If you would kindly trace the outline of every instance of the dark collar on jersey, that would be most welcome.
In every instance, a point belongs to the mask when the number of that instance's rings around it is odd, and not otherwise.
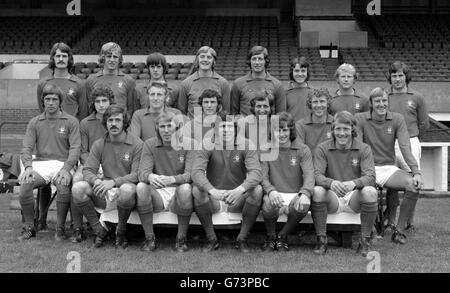
[[[103,70],[101,70],[96,73],[95,74],[96,77],[99,77],[104,75],[103,72]],[[124,76],[127,74],[123,73],[119,68],[117,75],[118,76]]]
[[[370,111],[368,111],[363,113],[366,119],[368,120],[372,120],[372,112]],[[388,111],[387,110],[386,116],[386,120],[392,120],[393,118],[392,112]]]
[[[198,79],[203,78],[199,76],[199,72],[197,70],[194,74],[194,75],[193,81],[200,80]],[[220,78],[218,74],[213,70],[212,73],[213,73],[211,77],[210,78],[218,79]]]
[[[392,88],[391,86],[389,93],[388,91],[388,95],[401,94],[406,94],[413,95],[418,94],[417,92],[413,90],[408,87],[407,88],[407,92],[403,93],[393,93]]]
[[[73,81],[74,82],[78,82],[79,80],[80,79],[76,76],[72,74],[70,74],[70,76],[67,80]],[[52,74],[43,78],[44,81],[49,81],[55,79],[54,74]],[[60,79],[62,78],[57,78]]]
[[[88,122],[89,121],[97,120],[96,115],[96,113],[94,112],[90,114],[87,118]]]
[[[343,95],[339,93],[339,89],[338,88],[335,92],[335,96],[332,98],[340,97],[338,96],[343,96]],[[362,97],[358,95],[355,88],[353,88],[354,93],[353,96],[357,98],[361,98]],[[347,95],[350,96],[352,95]],[[347,96],[346,94],[345,96]]]
[[[130,132],[126,131],[126,137],[124,141],[122,142],[129,145],[133,145],[134,140],[132,134]],[[108,131],[104,134],[104,141],[107,142],[111,142]]]
[[[61,111],[61,113],[59,117],[56,119],[64,119],[66,120],[70,118],[70,115],[66,113],[63,111]],[[39,117],[38,120],[46,120],[47,118],[45,110],[43,113],[38,116]]]
[[[352,144],[350,149],[353,150],[357,150],[361,149],[362,145],[361,141],[356,138],[352,138]],[[328,141],[328,150],[337,150],[335,140],[334,138],[333,138]]]
[[[256,79],[252,77],[252,72],[250,71],[245,77],[245,79],[247,82],[255,80]],[[272,81],[274,79],[271,74],[267,71],[266,70],[266,75],[264,79],[264,80],[268,81]]]
[[[306,82],[307,86],[306,87],[302,87],[294,86],[294,82],[292,81],[290,81],[286,90],[288,91],[296,89],[310,89],[308,82]]]
[[[304,117],[304,120],[305,124],[313,124],[312,117],[312,112],[311,114]],[[327,124],[331,124],[333,121],[333,116],[332,116],[328,113],[327,112],[327,117],[326,122]]]

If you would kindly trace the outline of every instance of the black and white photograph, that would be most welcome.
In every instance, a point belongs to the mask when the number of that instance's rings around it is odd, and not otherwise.
[[[301,280],[291,273],[450,273],[450,165],[450,2],[446,0],[99,0],[5,0],[0,2],[0,273],[159,273],[169,289],[219,292],[242,289],[275,290],[282,285],[292,287]],[[149,276],[156,282],[158,275]]]

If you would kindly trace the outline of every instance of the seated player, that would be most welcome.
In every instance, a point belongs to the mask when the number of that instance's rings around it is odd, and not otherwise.
[[[256,220],[260,210],[262,198],[262,188],[259,184],[262,176],[257,150],[249,150],[245,148],[245,138],[242,143],[238,143],[240,139],[236,139],[237,131],[237,124],[234,116],[222,112],[217,115],[220,120],[215,126],[215,148],[211,150],[201,150],[196,153],[193,164],[192,170],[194,209],[206,233],[208,244],[204,251],[212,251],[219,248],[219,243],[213,227],[212,214],[225,209],[229,212],[242,212],[242,225],[234,247],[243,252],[248,252],[247,238],[250,230]]]
[[[84,181],[79,181],[72,186],[73,200],[78,206],[96,233],[95,244],[96,249],[103,246],[107,231],[100,223],[95,208],[105,209],[107,205],[107,194],[109,201],[117,199],[118,221],[116,232],[116,247],[126,248],[128,244],[125,235],[126,227],[131,211],[136,205],[135,196],[138,179],[138,170],[142,149],[143,142],[137,137],[126,131],[129,121],[127,113],[123,107],[116,105],[110,105],[103,116],[103,125],[107,131],[104,137],[94,143],[83,169],[83,175]],[[102,177],[98,173],[101,166],[103,173]]]
[[[138,110],[133,115],[130,128],[130,132],[144,141],[152,137],[156,137],[157,133],[155,122],[156,118],[163,112],[171,112],[177,114],[182,114],[178,109],[167,107],[165,101],[169,96],[169,92],[167,86],[161,83],[152,83],[148,88],[148,95],[149,105],[147,108]]]
[[[177,140],[172,138],[176,133],[176,124],[174,120],[175,114],[169,112],[161,115],[157,118],[156,123],[158,131],[157,137],[151,138],[144,143],[139,170],[139,183],[137,187],[137,208],[145,233],[146,239],[142,247],[143,251],[152,251],[156,249],[156,242],[153,227],[153,213],[157,213],[163,211],[170,211],[177,214],[178,222],[178,231],[175,249],[179,252],[183,252],[188,250],[186,238],[190,219],[193,209],[192,189],[190,184],[191,180],[190,174],[193,157],[194,152],[181,149],[176,146]]]
[[[331,126],[334,118],[329,113],[329,107],[332,98],[326,88],[322,88],[320,89],[309,91],[306,102],[307,106],[311,111],[309,115],[299,121],[296,122],[297,135],[300,141],[308,146],[313,154],[316,147],[325,140],[331,139]]]
[[[376,181],[378,185],[394,190],[405,190],[405,195],[400,208],[400,213],[397,226],[392,235],[392,241],[401,244],[406,244],[405,230],[407,222],[414,210],[419,195],[419,191],[423,185],[423,181],[416,161],[411,151],[409,135],[405,120],[401,114],[389,111],[389,98],[387,93],[381,88],[374,88],[370,95],[370,112],[358,113],[355,117],[357,124],[357,131],[360,138],[372,148],[374,156],[376,175]],[[395,141],[397,140],[403,157],[411,170],[412,175],[401,169],[396,166]]]
[[[319,144],[315,150],[314,161],[316,185],[312,200],[311,210],[317,237],[317,244],[314,249],[314,253],[322,255],[327,252],[327,214],[346,212],[353,213],[360,213],[361,223],[361,239],[359,243],[358,251],[365,257],[370,249],[370,240],[372,228],[374,226],[377,214],[377,192],[375,188],[375,172],[373,156],[370,147],[356,138],[355,120],[352,114],[346,111],[336,113],[332,127],[332,139]]]
[[[36,232],[34,220],[34,210],[35,200],[33,196],[33,189],[52,183],[56,186],[57,192],[56,204],[57,218],[55,240],[60,241],[66,239],[65,228],[66,217],[70,207],[71,195],[70,188],[74,167],[77,163],[80,153],[80,142],[79,123],[77,119],[61,110],[64,95],[58,87],[50,83],[43,86],[41,101],[44,113],[32,118],[28,124],[24,140],[21,155],[24,171],[19,176],[20,189],[19,198],[25,221],[25,225],[19,240],[23,241],[36,237]],[[33,160],[32,155],[35,150],[36,156]]]
[[[355,91],[354,85],[356,81],[357,77],[356,69],[353,65],[346,63],[342,63],[338,68],[335,73],[335,79],[339,86],[339,88],[336,92],[331,102],[330,107],[330,111],[331,115],[335,115],[338,111],[347,111],[353,114],[361,112],[369,111],[369,103],[367,98],[362,96]]]
[[[310,206],[310,201],[314,188],[314,168],[311,153],[308,147],[304,144],[296,140],[295,127],[292,115],[286,112],[279,113],[279,129],[274,131],[272,135],[272,148],[279,148],[278,153],[278,159],[271,161],[265,161],[261,162],[263,173],[263,179],[262,183],[264,192],[262,211],[267,232],[267,237],[262,250],[269,251],[277,250],[280,251],[285,251],[289,250],[288,241],[288,235],[292,233],[298,223],[306,216]],[[287,221],[276,237],[276,223],[280,213],[280,208],[287,216]]]

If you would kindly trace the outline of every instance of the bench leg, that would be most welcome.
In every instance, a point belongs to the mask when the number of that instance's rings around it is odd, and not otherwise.
[[[342,246],[345,248],[351,248],[352,246],[352,242],[353,232],[351,231],[343,231],[342,234]]]

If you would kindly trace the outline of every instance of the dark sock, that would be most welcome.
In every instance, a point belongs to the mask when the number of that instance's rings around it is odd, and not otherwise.
[[[279,215],[279,211],[277,208],[277,210],[269,212],[263,212],[263,216],[266,229],[267,236],[271,237],[275,237],[276,235],[276,223]]]
[[[280,232],[279,233],[280,237],[286,237],[295,229],[297,225],[307,214],[307,212],[305,213],[301,213],[296,211],[292,208],[290,208],[287,221]]]
[[[99,218],[96,212],[93,202],[90,200],[77,204],[81,211],[88,221],[93,230],[98,234],[103,231],[104,228],[100,225]]]
[[[23,211],[23,216],[25,220],[25,225],[28,227],[34,227],[34,212],[35,214],[34,207],[34,202],[30,202],[32,203],[21,203],[22,213]]]
[[[39,188],[40,196],[39,207],[40,213],[38,222],[44,224],[47,222],[47,216],[51,198],[52,196],[51,187],[50,185],[46,185]]]
[[[419,194],[414,192],[406,191],[400,207],[400,211],[397,228],[400,232],[404,232],[407,220],[410,218],[411,214],[414,210],[416,205]]]
[[[70,208],[70,202],[66,202],[58,201],[56,202],[57,216],[57,229],[60,229],[65,230],[65,225],[68,212]]]
[[[117,205],[118,213],[118,222],[116,230],[116,234],[124,234],[126,231],[126,225],[131,213],[132,209],[133,208],[127,207],[125,207],[119,204]]]
[[[74,229],[81,229],[82,227],[83,219],[83,215],[80,209],[74,202],[72,197],[71,201],[70,206],[71,213],[74,227]]]
[[[191,216],[190,215],[188,216],[177,215],[178,221],[178,229],[177,238],[185,238],[187,234],[188,229]]]
[[[361,203],[361,212],[360,216],[361,224],[361,236],[364,237],[369,237],[371,236],[372,228],[374,225],[376,220],[378,208],[378,206],[377,202],[373,202],[371,203]]]
[[[260,211],[260,205],[254,205],[246,201],[244,204],[242,212],[242,222],[240,232],[238,236],[237,237],[238,240],[241,240],[246,241],[250,230],[254,224],[258,215]]]
[[[398,191],[388,189],[386,193],[386,205],[388,216],[388,223],[390,224],[394,224],[396,219],[399,197]]]
[[[311,211],[315,229],[316,231],[316,235],[319,236],[326,236],[327,228],[326,221],[327,223],[327,203],[323,202],[312,202],[311,207]]]
[[[138,206],[137,209],[145,234],[146,238],[151,236],[153,235],[154,237],[153,220],[153,210],[152,205],[148,204],[150,205]]]
[[[201,205],[198,205],[194,207],[194,208],[197,215],[201,223],[206,234],[206,236],[208,240],[217,239],[216,235],[214,231],[213,223],[212,218],[212,214],[211,207],[209,202],[206,203]]]

